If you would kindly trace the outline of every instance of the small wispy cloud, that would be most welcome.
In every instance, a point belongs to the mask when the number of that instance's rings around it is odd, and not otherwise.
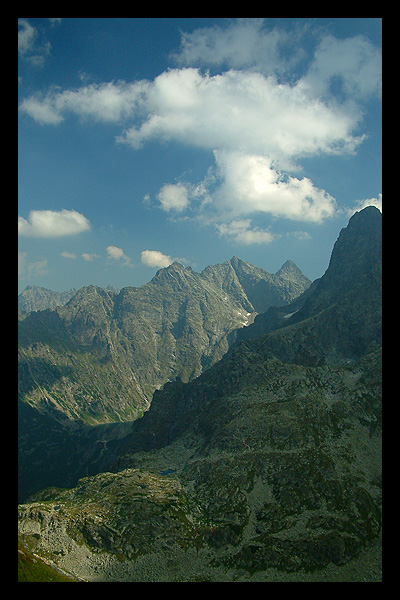
[[[216,224],[216,227],[220,235],[232,238],[237,242],[245,245],[254,244],[268,244],[275,240],[278,236],[277,234],[273,234],[268,230],[263,230],[257,227],[251,227],[251,219],[239,219],[228,223]]]
[[[131,259],[124,253],[123,249],[115,246],[110,245],[106,248],[107,256],[110,260],[119,261],[120,261],[125,265],[130,265],[131,267]]]
[[[26,252],[18,252],[18,278],[23,279],[28,278],[33,275],[46,275],[48,272],[48,261],[46,258],[36,261],[29,261]]]
[[[37,31],[27,20],[21,19],[18,23],[18,51],[20,55],[24,56],[33,49],[34,43],[37,36]]]
[[[37,28],[31,25],[27,19],[20,19],[18,22],[18,48],[19,56],[33,65],[37,67],[43,67],[45,60],[51,53],[51,45],[49,41],[43,39]],[[61,21],[61,19],[50,19],[51,22]]]
[[[85,261],[90,262],[97,258],[101,258],[99,257],[101,256],[95,253],[87,253],[85,252],[81,254],[81,256]]]
[[[90,262],[97,258],[101,258],[99,257],[101,256],[95,253],[89,253],[85,252],[80,255],[86,262]],[[66,251],[64,251],[59,254],[64,258],[76,260],[77,258],[77,254]]]
[[[262,18],[239,18],[229,24],[224,29],[218,26],[199,28],[191,32],[182,32],[180,51],[170,55],[177,64],[194,66],[199,64],[207,66],[223,66],[234,69],[245,69],[272,74],[286,73],[290,67],[304,59],[304,53],[299,44],[294,43],[298,36],[276,28],[268,30],[264,27],[266,19]]]

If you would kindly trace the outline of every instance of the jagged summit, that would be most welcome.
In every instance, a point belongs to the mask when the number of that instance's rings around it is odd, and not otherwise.
[[[191,268],[190,267],[186,267],[181,263],[179,261],[175,261],[173,262],[165,268],[166,270],[171,271],[178,271],[180,272],[186,270],[191,270]]]
[[[181,262],[175,261],[169,265],[158,270],[154,276],[150,283],[153,282],[157,282],[164,281],[170,277],[190,275],[191,273],[195,273],[190,266],[188,267],[184,266]]]
[[[278,270],[274,275],[281,276],[287,273],[292,273],[304,275],[294,261],[287,259]],[[249,267],[253,269],[258,267],[255,267],[248,262],[234,255],[232,258],[226,261],[222,264],[230,264],[233,268],[238,269]]]

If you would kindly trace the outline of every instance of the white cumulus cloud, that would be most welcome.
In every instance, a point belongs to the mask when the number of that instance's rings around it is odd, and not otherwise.
[[[352,135],[352,131],[357,124],[361,114],[323,102],[302,84],[279,84],[275,77],[247,71],[228,71],[218,75],[203,74],[195,67],[169,70],[161,74],[148,86],[143,97],[144,118],[127,128],[118,139],[137,149],[150,140],[175,141],[205,149],[241,150],[253,153],[273,156],[275,161],[322,152],[342,152],[354,149],[362,139]]]
[[[81,119],[120,124],[121,131],[115,140],[137,150],[149,142],[176,143],[208,151],[213,162],[202,182],[192,183],[165,183],[158,192],[159,205],[164,211],[183,213],[190,208],[191,214],[206,223],[214,222],[220,225],[219,233],[247,243],[270,242],[269,231],[252,227],[251,222],[259,213],[294,221],[321,223],[337,214],[336,200],[326,191],[316,187],[308,177],[293,176],[300,172],[302,158],[330,154],[355,153],[366,137],[359,134],[364,100],[380,96],[381,74],[381,51],[363,36],[339,39],[320,31],[306,51],[301,47],[306,27],[298,27],[289,32],[278,28],[269,29],[267,19],[234,19],[223,28],[214,26],[183,33],[181,47],[173,57],[178,68],[168,69],[152,80],[118,81],[87,85],[74,89],[51,88],[45,93],[29,96],[20,103],[20,110],[42,124],[57,125],[72,113]],[[26,23],[21,30],[21,48],[28,47],[34,34]],[[200,70],[199,65],[226,69],[216,74]],[[144,260],[165,262],[170,259],[144,254]],[[23,220],[20,227],[26,231],[35,229]],[[293,67],[302,62],[297,74]]]
[[[170,69],[157,77],[153,82],[141,81],[131,84],[115,82],[85,86],[76,90],[49,90],[47,94],[30,96],[22,101],[20,109],[42,124],[58,125],[68,112],[106,122],[125,122],[129,117],[132,122],[117,139],[137,149],[149,140],[175,141],[209,150],[222,149],[248,152],[274,157],[275,162],[322,152],[351,152],[363,139],[352,134],[362,115],[346,106],[330,105],[324,102],[300,81],[294,84],[277,82],[275,77],[247,71],[228,71],[218,75],[203,74],[196,68]]]
[[[172,264],[173,260],[170,256],[166,255],[159,251],[151,250],[145,250],[141,252],[141,262],[146,265],[152,267],[158,267],[163,268],[168,266]]]
[[[215,201],[220,215],[235,217],[259,213],[266,213],[276,217],[281,217],[297,221],[321,222],[335,213],[336,205],[335,200],[328,193],[315,187],[309,179],[305,177],[300,179],[292,176],[284,176],[272,167],[270,159],[263,156],[232,152],[224,152],[215,152],[218,174],[221,182],[215,193]]]
[[[19,215],[18,220],[18,234],[22,236],[44,238],[52,238],[73,235],[90,230],[91,227],[88,219],[77,211],[64,209],[60,211],[44,210],[34,210],[30,211],[28,221]]]

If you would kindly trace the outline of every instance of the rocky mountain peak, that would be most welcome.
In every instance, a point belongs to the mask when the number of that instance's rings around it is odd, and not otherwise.
[[[382,214],[375,206],[369,206],[362,210],[357,212],[351,217],[347,226],[342,229],[333,249],[328,270],[336,272],[339,268],[344,276],[348,275],[352,276],[352,271],[366,268],[378,258],[379,258],[382,250]]]
[[[245,265],[249,265],[251,263],[248,263],[245,261],[241,259],[236,256],[234,256],[229,260],[225,262],[230,265],[235,269],[239,268],[243,268]]]
[[[308,299],[309,307],[305,305],[304,310],[315,310],[319,305],[337,302],[343,303],[347,297],[356,295],[360,298],[369,294],[371,298],[376,296],[380,298],[382,270],[382,215],[376,207],[370,206],[356,213],[351,217],[347,226],[342,229],[333,248],[328,268],[316,287],[315,293]]]
[[[290,275],[303,275],[302,271],[299,268],[292,260],[286,260],[280,268],[276,273],[276,275],[280,277]]]

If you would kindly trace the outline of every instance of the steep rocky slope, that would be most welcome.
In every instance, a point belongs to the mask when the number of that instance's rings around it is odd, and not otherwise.
[[[309,355],[309,361],[322,359],[325,361],[350,360],[373,349],[381,342],[382,282],[382,216],[378,209],[371,206],[356,214],[351,218],[347,227],[342,230],[334,246],[327,272],[293,301],[285,306],[273,306],[264,313],[257,316],[253,324],[237,334],[238,341],[259,337],[271,331],[303,322],[302,327],[295,329],[286,329],[287,337],[295,330],[296,338],[292,344],[285,341],[286,353],[291,349],[291,359],[300,360],[294,356],[301,356],[304,340],[300,331],[310,336],[315,329],[315,339],[308,344],[308,353],[314,352],[314,359]],[[284,339],[286,334],[279,333],[269,339],[271,344],[276,339]],[[323,347],[317,349],[318,340],[322,343]]]
[[[224,358],[192,382],[171,382],[155,393],[149,412],[133,423],[129,432],[97,449],[97,475],[82,479],[72,490],[47,489],[39,493],[19,508],[20,533],[37,555],[45,555],[60,567],[90,581],[379,581],[381,577],[380,548],[382,496],[381,467],[382,408],[381,399],[381,213],[371,207],[354,215],[336,242],[326,274],[317,282],[296,313],[285,319],[278,315],[276,328],[263,335],[238,343]]]

